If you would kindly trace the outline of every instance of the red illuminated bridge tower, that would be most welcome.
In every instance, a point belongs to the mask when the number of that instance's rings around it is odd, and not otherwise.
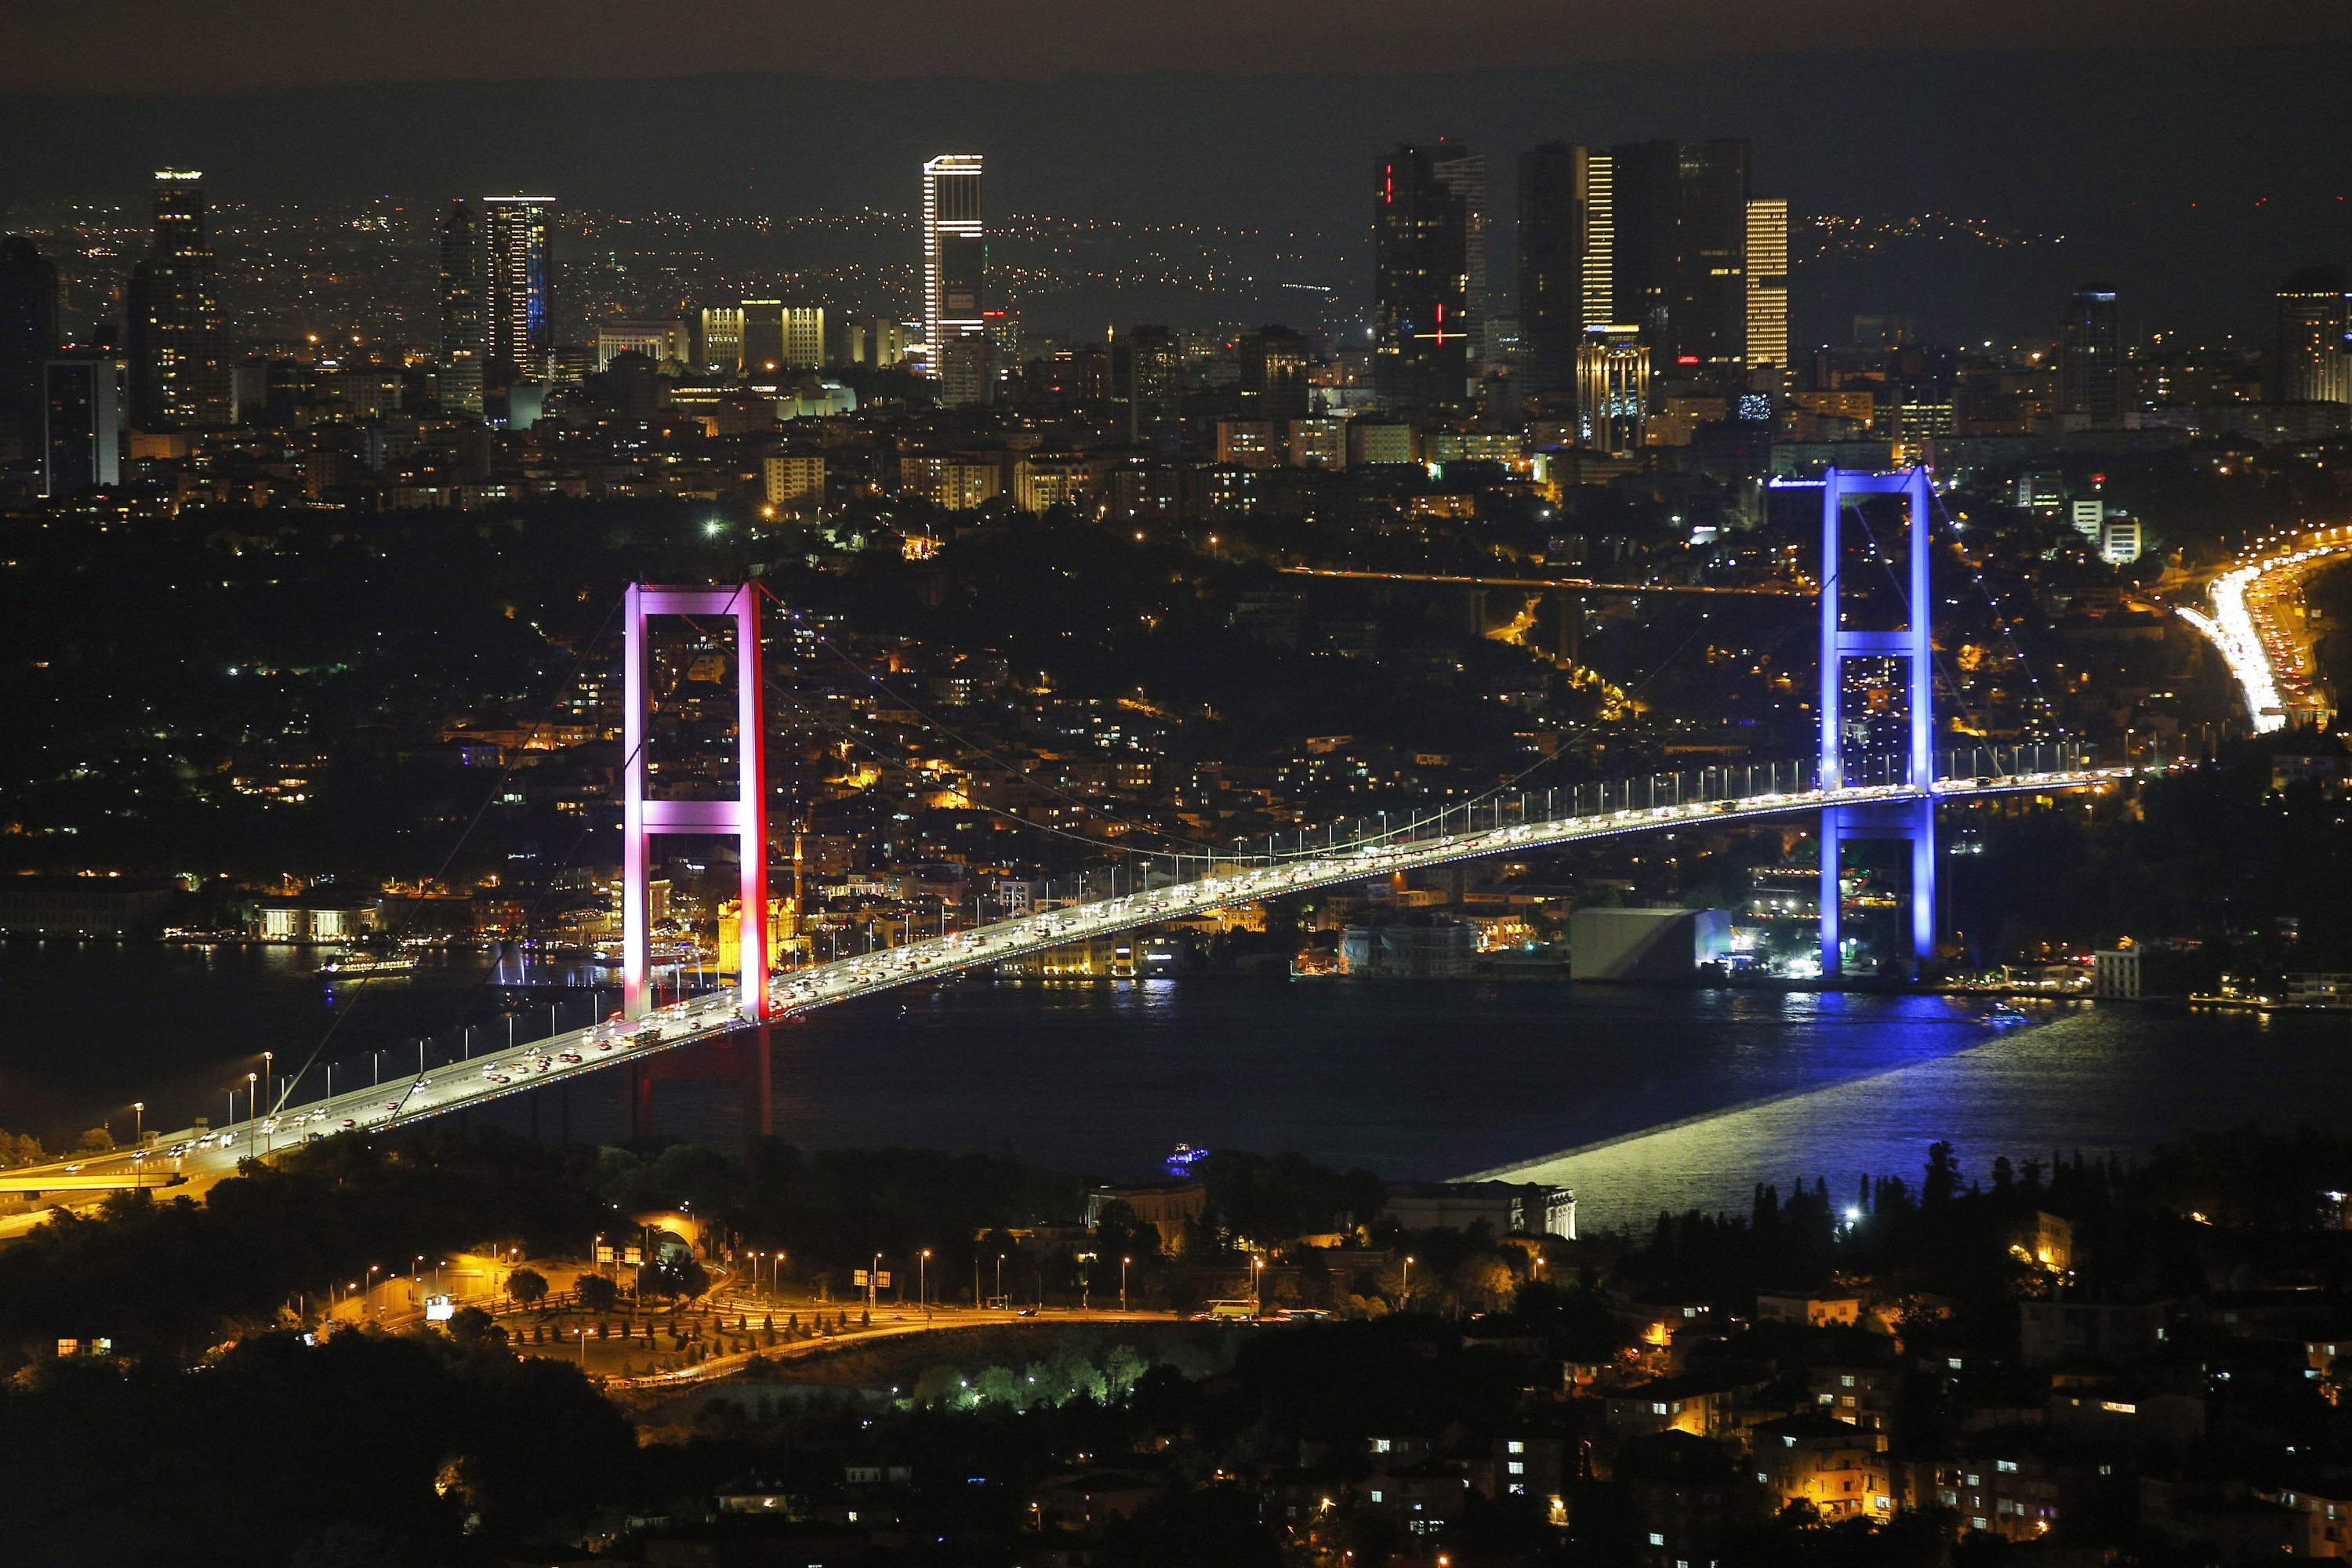
[[[624,1011],[630,1020],[644,1016],[652,1007],[649,889],[652,840],[661,833],[734,837],[740,855],[740,1014],[756,1024],[768,1020],[771,1001],[767,931],[768,889],[761,658],[757,587],[750,583],[719,586],[628,585],[625,597],[623,927]],[[648,799],[646,753],[652,711],[650,619],[657,616],[733,620],[737,657],[739,768],[733,799]]]

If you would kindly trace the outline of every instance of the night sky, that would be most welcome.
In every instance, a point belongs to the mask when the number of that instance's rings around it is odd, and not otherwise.
[[[1235,73],[1390,73],[1844,49],[2197,48],[2352,39],[2352,14],[2337,0],[1971,0],[1959,5],[1881,0],[1187,0],[1179,5],[1114,0],[699,0],[689,5],[628,0],[88,0],[44,4],[10,0],[5,26],[15,37],[0,53],[0,91],[220,91],[363,81],[678,77],[719,69],[867,79],[948,75],[1005,79],[1158,68]]]

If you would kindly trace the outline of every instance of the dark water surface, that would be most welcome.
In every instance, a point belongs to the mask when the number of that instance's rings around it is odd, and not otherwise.
[[[1842,1193],[1864,1171],[1914,1173],[1933,1138],[1951,1138],[1971,1174],[1997,1155],[2141,1149],[2186,1127],[2342,1122],[2352,1104],[2352,1024],[2028,1003],[2032,1026],[1996,1032],[1975,1004],[1921,997],[1661,991],[1536,984],[1218,978],[1053,986],[974,981],[839,1007],[775,1030],[771,1069],[776,1131],[803,1144],[1011,1148],[1044,1163],[1113,1174],[1146,1169],[1176,1142],[1286,1150],[1409,1178],[1507,1172],[1571,1182],[1588,1224],[1637,1220],[1665,1205],[1742,1204],[1751,1182],[1824,1175]],[[410,976],[325,994],[308,952],[46,943],[0,945],[0,1128],[47,1131],[129,1119],[128,1101],[145,1099],[151,1128],[220,1113],[268,1045],[282,1075],[328,1036],[339,1088],[364,1080],[380,1048],[386,1076],[415,1068],[418,1036],[436,1062],[460,1054],[467,1023],[478,1056],[502,1047],[512,1013],[519,1042],[545,1034],[551,1000],[570,1028],[614,1002],[596,971],[455,955]],[[652,1092],[658,1131],[723,1143],[752,1126],[751,1051],[677,1052]],[[623,1131],[619,1074],[474,1112],[478,1119],[549,1136],[612,1140]],[[324,1087],[313,1066],[298,1099]]]

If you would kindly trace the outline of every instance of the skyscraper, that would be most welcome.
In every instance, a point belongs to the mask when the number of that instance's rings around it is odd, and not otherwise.
[[[2352,316],[2344,271],[2333,267],[2299,269],[2276,293],[2277,330],[2275,395],[2281,402],[2352,404]]]
[[[1307,377],[1310,360],[1307,338],[1286,326],[1268,325],[1241,336],[1238,342],[1239,395],[1250,419],[1287,419],[1304,417],[1309,410],[1310,394]]]
[[[1437,176],[1433,150],[1402,143],[1374,163],[1374,384],[1376,397],[1384,408],[1458,405],[1465,395],[1467,374],[1468,220],[1465,200],[1454,185]]]
[[[769,378],[799,370],[821,368],[827,362],[825,313],[822,307],[789,305],[780,300],[744,300],[740,310],[740,354],[744,374],[753,379]]]
[[[1745,360],[1749,388],[1759,392],[1782,391],[1789,364],[1788,204],[1785,198],[1758,198],[1747,203]]]
[[[1475,376],[1483,369],[1489,308],[1489,283],[1487,252],[1486,164],[1485,157],[1459,145],[1442,142],[1432,153],[1433,177],[1460,198],[1463,205],[1465,286],[1462,320],[1466,335],[1465,352],[1466,368]]]
[[[84,355],[50,359],[43,365],[43,494],[51,497],[68,497],[94,486],[110,486],[120,482],[121,381],[117,365],[110,357]]]
[[[1518,164],[1518,311],[1528,365],[1527,389],[1538,393],[1566,392],[1574,386],[1579,349],[1584,329],[1611,322],[1609,159],[1559,141],[1523,153]]]
[[[933,375],[956,384],[942,386],[942,401],[950,405],[979,402],[986,395],[985,381],[971,385],[971,356],[948,354],[948,340],[984,332],[986,248],[982,219],[983,158],[977,154],[942,154],[922,164],[923,315],[928,363]]]
[[[483,410],[485,336],[483,289],[484,255],[479,227],[472,206],[462,197],[454,199],[441,227],[439,282],[441,330],[438,375],[439,399],[446,411],[478,414]]]
[[[226,424],[231,413],[230,376],[215,293],[213,258],[207,243],[205,205],[199,172],[165,169],[155,172],[153,237],[149,257],[135,270],[131,290],[134,422],[145,427]]]
[[[58,338],[58,278],[56,266],[42,256],[30,239],[19,237],[0,237],[0,463],[29,461],[43,450],[44,363],[57,352]]]
[[[482,262],[480,289],[489,385],[549,379],[553,369],[552,269],[549,234],[549,212],[553,196],[516,195],[481,198]]]
[[[2091,428],[2116,428],[2123,424],[2124,393],[2116,290],[2103,283],[2089,283],[2072,294],[2061,323],[2058,345],[2059,411],[2067,421]]]
[[[1637,327],[1661,372],[1688,378],[1739,379],[1745,366],[1749,303],[1747,286],[1750,150],[1743,139],[1722,139],[1688,144],[1665,140],[1617,145],[1611,155],[1613,322]]]

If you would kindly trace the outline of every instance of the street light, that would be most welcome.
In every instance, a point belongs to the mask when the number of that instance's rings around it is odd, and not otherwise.
[[[1410,1275],[1412,1267],[1416,1260],[1412,1256],[1407,1256],[1403,1261],[1403,1269],[1402,1290],[1400,1300],[1410,1299]]]
[[[1252,1281],[1254,1315],[1262,1313],[1263,1300],[1262,1295],[1262,1273],[1265,1264],[1262,1257],[1252,1255]]]
[[[928,1261],[932,1252],[929,1248],[920,1250],[919,1268],[919,1297],[928,1322],[930,1316],[930,1309],[928,1297]]]
[[[131,1103],[134,1113],[134,1147],[143,1147],[143,1101]]]
[[[1097,1258],[1097,1255],[1091,1252],[1076,1254],[1076,1259],[1079,1262],[1081,1269],[1081,1313],[1090,1310],[1090,1290],[1088,1265]]]
[[[1121,1261],[1120,1290],[1119,1295],[1120,1311],[1125,1312],[1128,1309],[1128,1271],[1132,1260],[1130,1257],[1122,1257]]]

